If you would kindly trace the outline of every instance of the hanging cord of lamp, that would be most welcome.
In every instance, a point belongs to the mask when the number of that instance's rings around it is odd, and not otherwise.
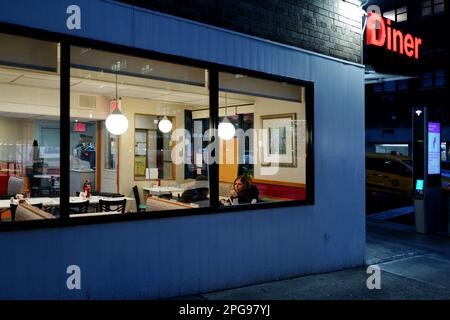
[[[229,140],[233,138],[235,134],[235,129],[234,125],[230,122],[227,116],[227,108],[228,110],[227,101],[227,93],[225,93],[225,116],[222,121],[219,125],[218,128],[218,132],[219,138],[225,140]]]
[[[128,127],[128,121],[126,117],[121,112],[119,107],[118,90],[118,71],[116,71],[115,80],[115,91],[116,95],[115,100],[115,107],[112,113],[110,113],[106,119],[105,124],[108,131],[112,134],[117,135],[121,135],[127,131]]]

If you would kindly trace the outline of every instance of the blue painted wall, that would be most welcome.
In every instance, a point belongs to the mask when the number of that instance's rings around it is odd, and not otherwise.
[[[365,244],[364,185],[364,72],[361,66],[224,30],[116,3],[112,1],[86,0],[78,1],[16,0],[0,2],[0,21],[110,42],[311,81],[315,83],[315,205],[226,214],[204,215],[156,220],[90,225],[64,228],[0,233],[0,299],[24,298],[41,299],[65,299],[158,298],[199,293],[266,281],[363,265]],[[73,264],[81,266],[82,289],[69,291],[66,287],[66,267]],[[75,3],[81,7],[81,30],[70,31],[66,27],[66,7]]]

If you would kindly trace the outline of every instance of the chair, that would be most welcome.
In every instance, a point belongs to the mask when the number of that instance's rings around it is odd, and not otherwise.
[[[55,217],[54,215],[50,214],[47,212],[27,203],[20,203],[17,207],[15,213],[15,220],[18,221],[34,220],[49,219],[54,219]]]
[[[85,200],[85,201],[78,202],[74,202],[69,204],[69,214],[74,214],[87,213],[89,208],[89,200]]]
[[[106,212],[117,211],[123,213],[125,213],[126,201],[126,199],[116,200],[110,200],[100,199],[99,202],[99,211],[102,212]],[[110,208],[112,207],[116,207],[114,209]]]
[[[19,204],[10,204],[11,217],[11,221],[15,221],[15,215],[18,205]],[[36,208],[41,209],[43,208],[43,204],[41,203],[35,203],[37,204],[32,204],[33,207],[38,207]]]
[[[10,195],[23,194],[24,190],[24,180],[23,178],[19,178],[14,176],[10,176],[8,180],[7,195]]]
[[[138,188],[136,185],[132,188],[134,193],[136,204],[137,212],[144,212],[148,209],[147,208],[146,204],[141,204],[140,201],[140,197],[138,189]]]

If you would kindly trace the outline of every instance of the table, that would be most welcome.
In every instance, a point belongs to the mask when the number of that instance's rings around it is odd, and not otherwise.
[[[35,204],[42,203],[44,207],[58,207],[60,204],[60,198],[40,197],[29,198],[25,199],[27,203],[31,204],[31,205]],[[115,198],[96,196],[92,196],[88,199],[91,205],[98,205],[100,199],[116,200],[120,200],[125,198],[127,200],[126,211],[135,211],[134,198],[124,197],[120,197]],[[6,211],[10,209],[11,200],[5,199],[0,200],[0,221],[1,219],[1,214]],[[73,203],[85,201],[86,199],[79,197],[70,197],[69,202]],[[14,199],[12,204],[18,204],[18,200]]]
[[[38,175],[33,175],[33,177],[43,179],[52,179],[53,177],[58,178],[61,176],[58,174],[36,174]]]
[[[146,205],[150,212],[151,211],[171,210],[178,209],[185,209],[196,208],[200,207],[198,205],[193,203],[189,204],[180,202],[172,199],[172,200],[163,199],[156,197],[148,197],[147,200]]]
[[[41,203],[45,206],[59,206],[59,198],[39,197],[35,197],[37,198],[31,198],[25,199],[30,205]],[[11,201],[7,199],[3,199],[5,200],[0,200],[0,210],[3,209],[9,209]],[[12,204],[18,204],[18,200],[14,199]]]
[[[70,218],[84,217],[99,216],[112,215],[123,214],[120,212],[115,211],[112,211],[108,212],[96,212],[90,213],[92,212],[87,213],[75,214],[70,214]]]
[[[144,192],[144,196],[145,194],[149,194],[157,196],[159,195],[172,193],[172,195],[176,197],[181,196],[184,191],[184,189],[176,187],[164,187],[159,186],[155,187],[143,187]]]

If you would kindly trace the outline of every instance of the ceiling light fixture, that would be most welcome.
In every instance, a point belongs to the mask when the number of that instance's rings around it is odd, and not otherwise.
[[[119,106],[119,102],[117,88],[118,84],[117,83],[118,82],[117,77],[118,77],[117,73],[118,71],[116,70],[116,92],[115,107],[112,113],[110,113],[106,119],[105,124],[108,131],[112,134],[117,135],[121,135],[127,131],[128,127],[128,121],[126,117],[121,112]]]
[[[233,138],[235,134],[236,130],[234,126],[229,120],[227,116],[227,95],[225,92],[225,116],[221,123],[219,124],[218,128],[218,132],[219,138],[225,140],[229,140]]]
[[[167,133],[171,131],[172,129],[172,122],[168,119],[166,115],[164,115],[163,119],[159,121],[158,126],[159,130],[164,133]],[[164,114],[165,112],[165,103],[163,108],[164,110]]]

